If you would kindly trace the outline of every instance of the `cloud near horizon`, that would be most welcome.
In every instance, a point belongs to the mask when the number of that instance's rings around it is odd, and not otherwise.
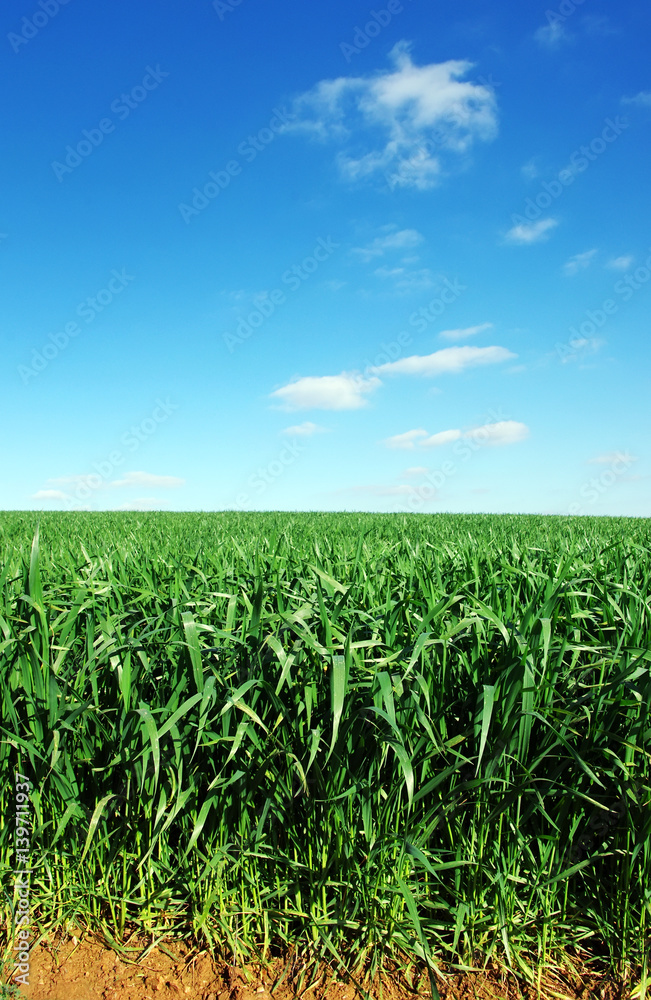
[[[142,486],[167,489],[180,487],[185,484],[185,480],[178,477],[152,474],[142,471],[132,471],[124,474],[122,479],[111,480],[97,472],[56,477],[47,480],[46,488],[38,491],[31,498],[56,501],[76,500],[75,494],[83,489],[85,498],[92,492],[109,489]]]
[[[120,488],[132,486],[146,486],[154,488],[177,488],[185,484],[185,480],[178,477],[157,475],[141,471],[126,473],[123,479],[111,481],[108,485],[112,488]]]
[[[33,494],[31,498],[36,499],[59,501],[64,501],[68,499],[68,494],[60,490],[54,489],[42,489]]]

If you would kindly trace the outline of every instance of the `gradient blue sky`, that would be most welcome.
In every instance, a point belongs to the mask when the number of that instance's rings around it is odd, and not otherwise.
[[[176,0],[161,5],[13,0],[2,11],[0,72],[4,91],[0,249],[4,291],[1,391],[3,419],[0,507],[18,509],[316,509],[575,513],[650,516],[649,436],[651,268],[649,4],[636,0],[617,8],[600,0],[546,4],[437,0],[328,3]]]

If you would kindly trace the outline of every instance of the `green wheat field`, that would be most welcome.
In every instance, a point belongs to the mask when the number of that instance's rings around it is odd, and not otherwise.
[[[522,516],[289,513],[11,513],[0,514],[0,642],[2,805],[0,860],[6,887],[14,864],[14,770],[32,781],[32,903],[39,928],[50,931],[75,921],[120,942],[136,928],[156,939],[196,939],[219,955],[244,962],[296,948],[313,963],[340,958],[350,970],[377,970],[387,961],[462,968],[497,960],[530,981],[569,952],[593,956],[615,971],[646,975],[651,933],[651,520]],[[11,892],[4,892],[4,942],[12,935]]]

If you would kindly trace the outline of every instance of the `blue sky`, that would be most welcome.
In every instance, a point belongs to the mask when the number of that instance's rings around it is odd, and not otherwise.
[[[159,5],[83,5],[77,0],[14,0],[2,10],[0,71],[5,92],[0,230],[3,295],[1,392],[3,419],[0,507],[14,509],[242,509],[527,512],[649,516],[651,505],[649,446],[651,270],[649,7],[639,0],[616,9],[601,0],[563,0],[558,5],[405,0],[377,4],[186,0]]]

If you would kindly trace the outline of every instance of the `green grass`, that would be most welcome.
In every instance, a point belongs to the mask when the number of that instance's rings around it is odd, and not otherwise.
[[[650,520],[577,518],[326,514],[7,514],[0,515],[1,773],[20,770],[33,780],[33,896],[41,928],[84,922],[118,940],[134,925],[155,936],[194,935],[222,955],[243,960],[296,944],[308,960],[343,958],[351,969],[377,968],[389,957],[462,967],[497,959],[531,982],[569,949],[597,955],[621,975],[646,974],[651,922]],[[5,780],[2,792],[0,862],[6,874],[13,865],[13,783]]]

